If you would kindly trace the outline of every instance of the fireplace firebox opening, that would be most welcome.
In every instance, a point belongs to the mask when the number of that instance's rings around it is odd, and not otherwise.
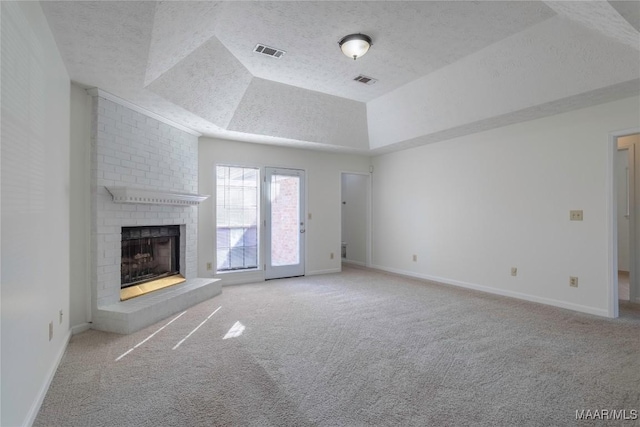
[[[121,243],[121,299],[125,300],[153,290],[179,283],[185,280],[179,275],[180,269],[180,225],[166,226],[123,227]],[[143,285],[151,282],[156,282],[164,278],[168,278],[160,282],[161,286]],[[179,276],[173,279],[169,276]]]

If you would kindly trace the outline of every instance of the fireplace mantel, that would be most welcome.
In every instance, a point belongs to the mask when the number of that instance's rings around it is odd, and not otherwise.
[[[113,197],[113,203],[143,204],[165,205],[188,206],[194,206],[207,199],[210,195],[204,195],[188,193],[163,191],[151,190],[128,187],[105,187]]]

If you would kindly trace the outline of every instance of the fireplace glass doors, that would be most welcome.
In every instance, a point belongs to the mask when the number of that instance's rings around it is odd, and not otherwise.
[[[121,288],[124,288],[168,276],[179,274],[180,225],[170,226],[122,227],[121,262]]]

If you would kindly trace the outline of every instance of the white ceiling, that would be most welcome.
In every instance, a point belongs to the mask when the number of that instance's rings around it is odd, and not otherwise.
[[[470,87],[463,93],[454,94],[467,104],[478,107],[494,100],[470,98],[476,91],[470,84],[482,87],[500,78],[511,82],[521,74],[520,85],[533,87],[530,103],[526,93],[518,93],[518,102],[502,101],[506,108],[491,108],[498,113],[522,117],[522,110],[572,97],[566,108],[576,108],[576,96],[610,88],[610,96],[599,96],[600,101],[628,95],[639,84],[640,1],[507,1],[404,1],[196,2],[48,2],[41,3],[72,80],[81,84],[99,88],[206,135],[257,142],[349,151],[367,152],[372,148],[400,146],[398,138],[388,138],[376,130],[377,110],[387,120],[390,109],[410,111],[394,119],[389,128],[417,129],[407,134],[406,142],[430,133],[419,121],[447,122],[450,129],[461,129],[475,122],[454,111],[438,112],[437,108],[417,109],[415,97],[429,98],[436,91],[423,81],[431,76],[440,76],[439,87]],[[613,78],[603,71],[583,76],[586,80],[569,93],[549,93],[546,98],[535,97],[536,86],[550,83],[518,68],[523,51],[527,60],[543,64],[539,75],[554,75],[560,83],[573,81],[579,67],[592,66],[601,54],[622,68]],[[367,55],[355,61],[343,56],[336,42],[346,34],[360,31],[373,37],[373,46]],[[287,51],[280,60],[252,52],[258,42]],[[581,52],[588,57],[575,60],[576,70],[557,62],[564,49]],[[379,80],[371,86],[352,81],[360,73]],[[569,42],[579,36],[590,39],[586,50]],[[509,65],[504,72],[490,65],[506,58]],[[466,69],[459,71],[464,62],[483,70]],[[584,96],[584,107],[597,98]],[[437,129],[444,139],[447,129]],[[433,97],[434,106],[444,100]],[[440,140],[433,135],[424,142]],[[623,94],[619,85],[626,84]]]

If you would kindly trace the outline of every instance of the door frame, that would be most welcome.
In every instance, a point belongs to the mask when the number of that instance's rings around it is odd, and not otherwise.
[[[372,264],[372,222],[373,224],[372,209],[373,199],[372,194],[373,168],[371,166],[369,173],[360,171],[348,171],[344,170],[339,172],[339,186],[340,202],[338,207],[339,211],[340,225],[339,241],[337,246],[341,248],[342,240],[342,203],[343,199],[342,184],[342,178],[344,174],[366,176],[368,177],[367,181],[366,214],[366,257],[365,266],[369,268]],[[342,261],[340,264],[340,272],[342,269]]]
[[[267,179],[268,171],[288,170],[301,172],[301,183],[302,181],[300,203],[301,203],[300,216],[302,220],[304,229],[304,235],[300,247],[300,262],[302,269],[302,276],[305,276],[307,272],[307,239],[306,235],[308,230],[307,208],[308,204],[308,194],[307,171],[303,168],[271,166],[263,166],[262,204],[263,232],[263,243],[262,247],[263,253],[263,270],[264,280],[276,279],[280,277],[268,277],[267,268],[271,261],[270,245],[271,241],[271,220],[268,210],[270,206],[269,193],[267,190]],[[294,276],[282,276],[282,278],[289,277]]]
[[[640,128],[633,128],[609,133],[607,156],[607,205],[608,257],[609,282],[608,297],[608,317],[615,318],[619,316],[618,288],[618,247],[617,208],[616,167],[616,154],[618,150],[618,138],[640,133]],[[630,231],[630,288],[637,289],[638,281],[637,273],[639,264],[636,258],[636,239],[635,232],[636,228],[635,189],[635,171],[630,171],[629,197]],[[630,147],[629,156],[634,152],[634,148]]]

